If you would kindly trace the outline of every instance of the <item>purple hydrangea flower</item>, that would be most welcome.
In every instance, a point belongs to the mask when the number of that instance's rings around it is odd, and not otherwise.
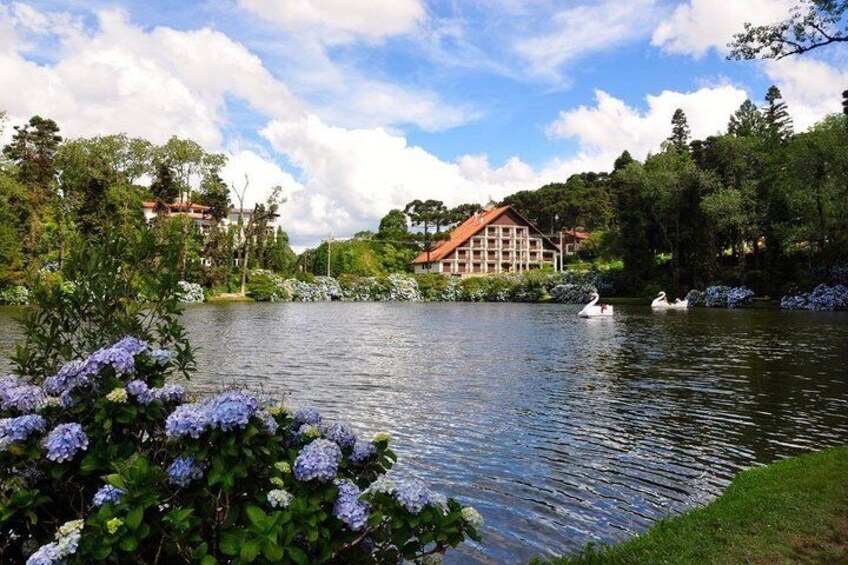
[[[118,374],[124,375],[133,372],[135,368],[135,359],[133,354],[130,349],[119,348],[117,344],[111,347],[101,349],[93,353],[85,362],[85,366],[82,372],[88,375],[98,375],[103,368],[110,367]]]
[[[94,495],[92,503],[96,508],[108,503],[113,504],[118,503],[126,491],[108,484],[100,488]]]
[[[156,349],[151,352],[151,356],[156,364],[160,366],[166,366],[170,362],[172,357],[172,353],[170,350],[160,349]]]
[[[333,479],[337,472],[339,463],[342,457],[342,453],[337,443],[324,439],[316,439],[307,445],[301,450],[294,463],[294,476],[301,481],[317,480],[326,481]]]
[[[213,425],[224,431],[247,426],[251,417],[259,411],[259,403],[258,398],[240,391],[230,391],[221,394],[207,401],[210,411],[210,420]]]
[[[0,386],[0,409],[6,410],[10,410],[14,409],[20,412],[25,413],[34,411],[44,399],[45,396],[41,388],[21,381],[13,377],[4,378],[4,386]]]
[[[134,356],[149,350],[150,348],[147,342],[131,336],[127,336],[114,344],[111,348],[120,349]]]
[[[398,485],[394,495],[397,501],[411,513],[416,514],[420,513],[422,509],[430,503],[430,491],[421,481],[413,480],[414,481],[403,482]]]
[[[346,449],[353,447],[356,441],[356,435],[349,424],[342,422],[335,422],[320,428],[326,438],[337,443],[341,448]]]
[[[255,416],[260,420],[263,430],[270,435],[275,434],[278,428],[278,424],[272,415],[265,411],[259,411]]]
[[[353,449],[349,458],[353,463],[360,463],[365,461],[376,455],[377,451],[376,447],[373,443],[360,440],[357,440],[354,445]]]
[[[158,400],[164,403],[175,402],[181,402],[185,400],[186,395],[186,391],[183,386],[175,384],[167,384],[162,387],[151,389],[150,392],[154,400]]]
[[[369,505],[360,498],[362,494],[361,490],[353,483],[347,480],[341,480],[336,482],[339,492],[338,497],[334,504],[333,511],[334,516],[346,524],[351,530],[356,531],[361,530],[365,525],[368,518]]]
[[[192,456],[179,456],[172,462],[167,471],[170,483],[181,488],[187,487],[192,480],[196,480],[202,478],[204,469],[203,465],[199,464]]]
[[[55,395],[60,395],[79,386],[88,383],[88,379],[83,375],[83,370],[85,365],[84,361],[78,360],[73,360],[63,365],[57,374],[46,379],[43,384],[44,389],[48,394]]]
[[[310,424],[315,425],[319,424],[322,418],[317,409],[309,407],[310,408],[301,408],[297,410],[294,415],[294,421],[299,424]]]
[[[191,403],[178,406],[166,419],[166,436],[173,438],[189,436],[196,439],[205,432],[210,422],[210,409],[204,404]]]
[[[0,451],[6,451],[11,444],[24,441],[31,435],[36,432],[43,432],[45,428],[45,419],[38,415],[26,415],[13,418],[0,419]]]
[[[56,426],[45,438],[44,445],[47,450],[47,458],[56,462],[63,462],[71,459],[81,450],[87,449],[88,445],[88,439],[81,425],[77,423],[67,423]]]
[[[132,380],[127,384],[126,389],[129,395],[135,398],[140,404],[145,405],[149,404],[153,399],[153,394],[149,389],[147,384],[140,380]]]

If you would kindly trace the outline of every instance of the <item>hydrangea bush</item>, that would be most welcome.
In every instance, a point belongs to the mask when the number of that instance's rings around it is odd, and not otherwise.
[[[0,305],[7,305],[20,306],[29,304],[30,300],[30,293],[27,287],[19,285],[15,285],[0,289]]]
[[[203,303],[205,300],[204,288],[199,284],[182,280],[177,283],[178,286],[177,295],[179,302],[188,304],[195,303]]]
[[[780,305],[781,309],[798,310],[825,311],[844,310],[848,310],[848,286],[842,285],[835,285],[831,286],[822,284],[815,288],[812,292],[795,295],[788,295],[781,298]]]
[[[711,286],[706,289],[704,294],[703,305],[712,308],[738,308],[750,303],[754,297],[754,292],[747,287]],[[690,303],[690,305],[695,306],[699,304]],[[700,302],[700,297],[697,301]]]
[[[423,483],[395,481],[386,475],[395,460],[387,434],[362,439],[347,423],[326,421],[316,409],[291,410],[242,391],[227,391],[203,400],[189,400],[183,386],[164,383],[173,362],[170,355],[134,338],[126,338],[83,359],[68,363],[37,387],[12,376],[0,378],[0,562],[42,564],[110,562],[289,563],[395,563],[428,560],[469,538],[478,539],[479,513],[427,488]]]

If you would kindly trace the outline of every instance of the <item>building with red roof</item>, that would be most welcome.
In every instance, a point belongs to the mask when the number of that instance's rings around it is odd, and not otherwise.
[[[555,269],[560,265],[560,250],[557,244],[511,206],[503,206],[474,215],[455,228],[447,239],[436,243],[413,260],[412,264],[416,273],[440,273],[461,276],[524,272],[549,266]]]

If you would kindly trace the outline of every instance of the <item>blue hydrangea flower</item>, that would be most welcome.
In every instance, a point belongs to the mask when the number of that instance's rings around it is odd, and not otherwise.
[[[224,431],[247,426],[251,417],[259,411],[259,402],[257,398],[249,394],[239,391],[230,391],[221,394],[207,401],[210,411],[210,420],[213,425]]]
[[[133,372],[135,368],[135,360],[134,355],[131,350],[116,346],[104,348],[94,352],[85,362],[85,366],[83,372],[87,375],[95,375],[99,374],[101,370],[107,367],[111,367],[117,374],[122,375],[129,374]]]
[[[56,535],[56,541],[43,546],[30,556],[26,563],[29,565],[58,565],[66,562],[66,559],[77,551],[84,523],[81,519],[76,521],[67,522],[60,527]]]
[[[316,439],[304,447],[296,458],[294,466],[294,476],[301,481],[308,481],[312,480],[327,481],[333,479],[336,475],[339,463],[342,457],[342,453],[337,443],[324,439]]]
[[[412,514],[416,514],[420,513],[422,509],[430,503],[430,491],[421,481],[414,480],[400,483],[397,487],[394,495],[397,501]]]
[[[344,422],[335,422],[320,428],[326,438],[337,443],[341,447],[344,449],[348,449],[354,446],[357,438],[351,426]]]
[[[192,480],[196,480],[203,477],[204,467],[191,456],[179,456],[172,462],[167,471],[169,478],[169,482],[181,488],[187,487]]]
[[[153,399],[164,403],[179,402],[183,402],[186,396],[186,391],[183,386],[175,384],[167,384],[162,387],[151,389],[150,393]]]
[[[369,505],[363,500],[361,500],[362,493],[358,487],[353,483],[347,480],[341,480],[336,482],[339,492],[338,497],[334,504],[333,511],[334,516],[346,524],[351,530],[356,531],[361,530],[365,525],[368,518]]]
[[[96,508],[108,503],[114,504],[120,501],[121,497],[125,494],[125,490],[107,484],[100,488],[94,495],[92,503]]]
[[[354,445],[353,449],[349,458],[353,463],[361,463],[373,457],[377,452],[376,446],[372,443],[367,441],[357,440]]]
[[[153,399],[153,395],[146,383],[140,380],[132,380],[127,384],[126,389],[128,394],[136,399],[136,401],[143,405],[149,404]]]
[[[0,451],[6,451],[8,447],[15,443],[25,441],[31,434],[38,432],[43,432],[46,424],[44,418],[38,415],[26,415],[13,418],[0,419]]]
[[[260,420],[263,430],[270,435],[275,434],[278,428],[278,424],[272,415],[265,411],[259,411],[255,416]]]
[[[43,388],[48,394],[55,395],[60,395],[79,386],[88,382],[87,378],[83,375],[84,361],[78,360],[73,360],[63,365],[57,373],[57,374],[46,379],[43,384]]]
[[[88,445],[88,439],[81,425],[77,423],[67,423],[56,426],[45,438],[44,445],[47,451],[47,458],[56,462],[63,462],[72,459],[79,451],[87,449]]]
[[[369,494],[381,494],[394,495],[397,490],[397,485],[395,482],[384,475],[380,475],[377,479],[373,481],[365,491]]]
[[[309,407],[297,409],[294,415],[294,421],[298,424],[307,424],[316,425],[320,423],[322,418],[317,409]]]
[[[41,403],[44,399],[45,395],[40,387],[28,384],[13,377],[4,379],[4,386],[0,386],[0,409],[5,410],[16,410],[23,413],[28,413],[34,411]]]
[[[166,436],[173,438],[178,438],[188,436],[197,439],[200,435],[206,431],[210,423],[210,411],[207,405],[195,403],[179,405],[166,419]]]
[[[446,516],[449,512],[448,499],[444,494],[439,493],[431,492],[429,498],[429,505],[437,507],[441,509]]]
[[[151,352],[151,356],[156,364],[160,366],[166,366],[171,361],[172,355],[171,351],[163,349],[156,349]]]

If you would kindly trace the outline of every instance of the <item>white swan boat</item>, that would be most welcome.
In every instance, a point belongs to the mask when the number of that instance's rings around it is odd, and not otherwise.
[[[614,312],[613,306],[604,304],[598,305],[600,298],[598,292],[594,292],[589,296],[593,299],[578,313],[578,317],[584,318],[607,317],[612,317]]]
[[[661,291],[651,304],[652,309],[688,309],[688,301],[678,299],[673,303],[669,303],[665,292]]]

